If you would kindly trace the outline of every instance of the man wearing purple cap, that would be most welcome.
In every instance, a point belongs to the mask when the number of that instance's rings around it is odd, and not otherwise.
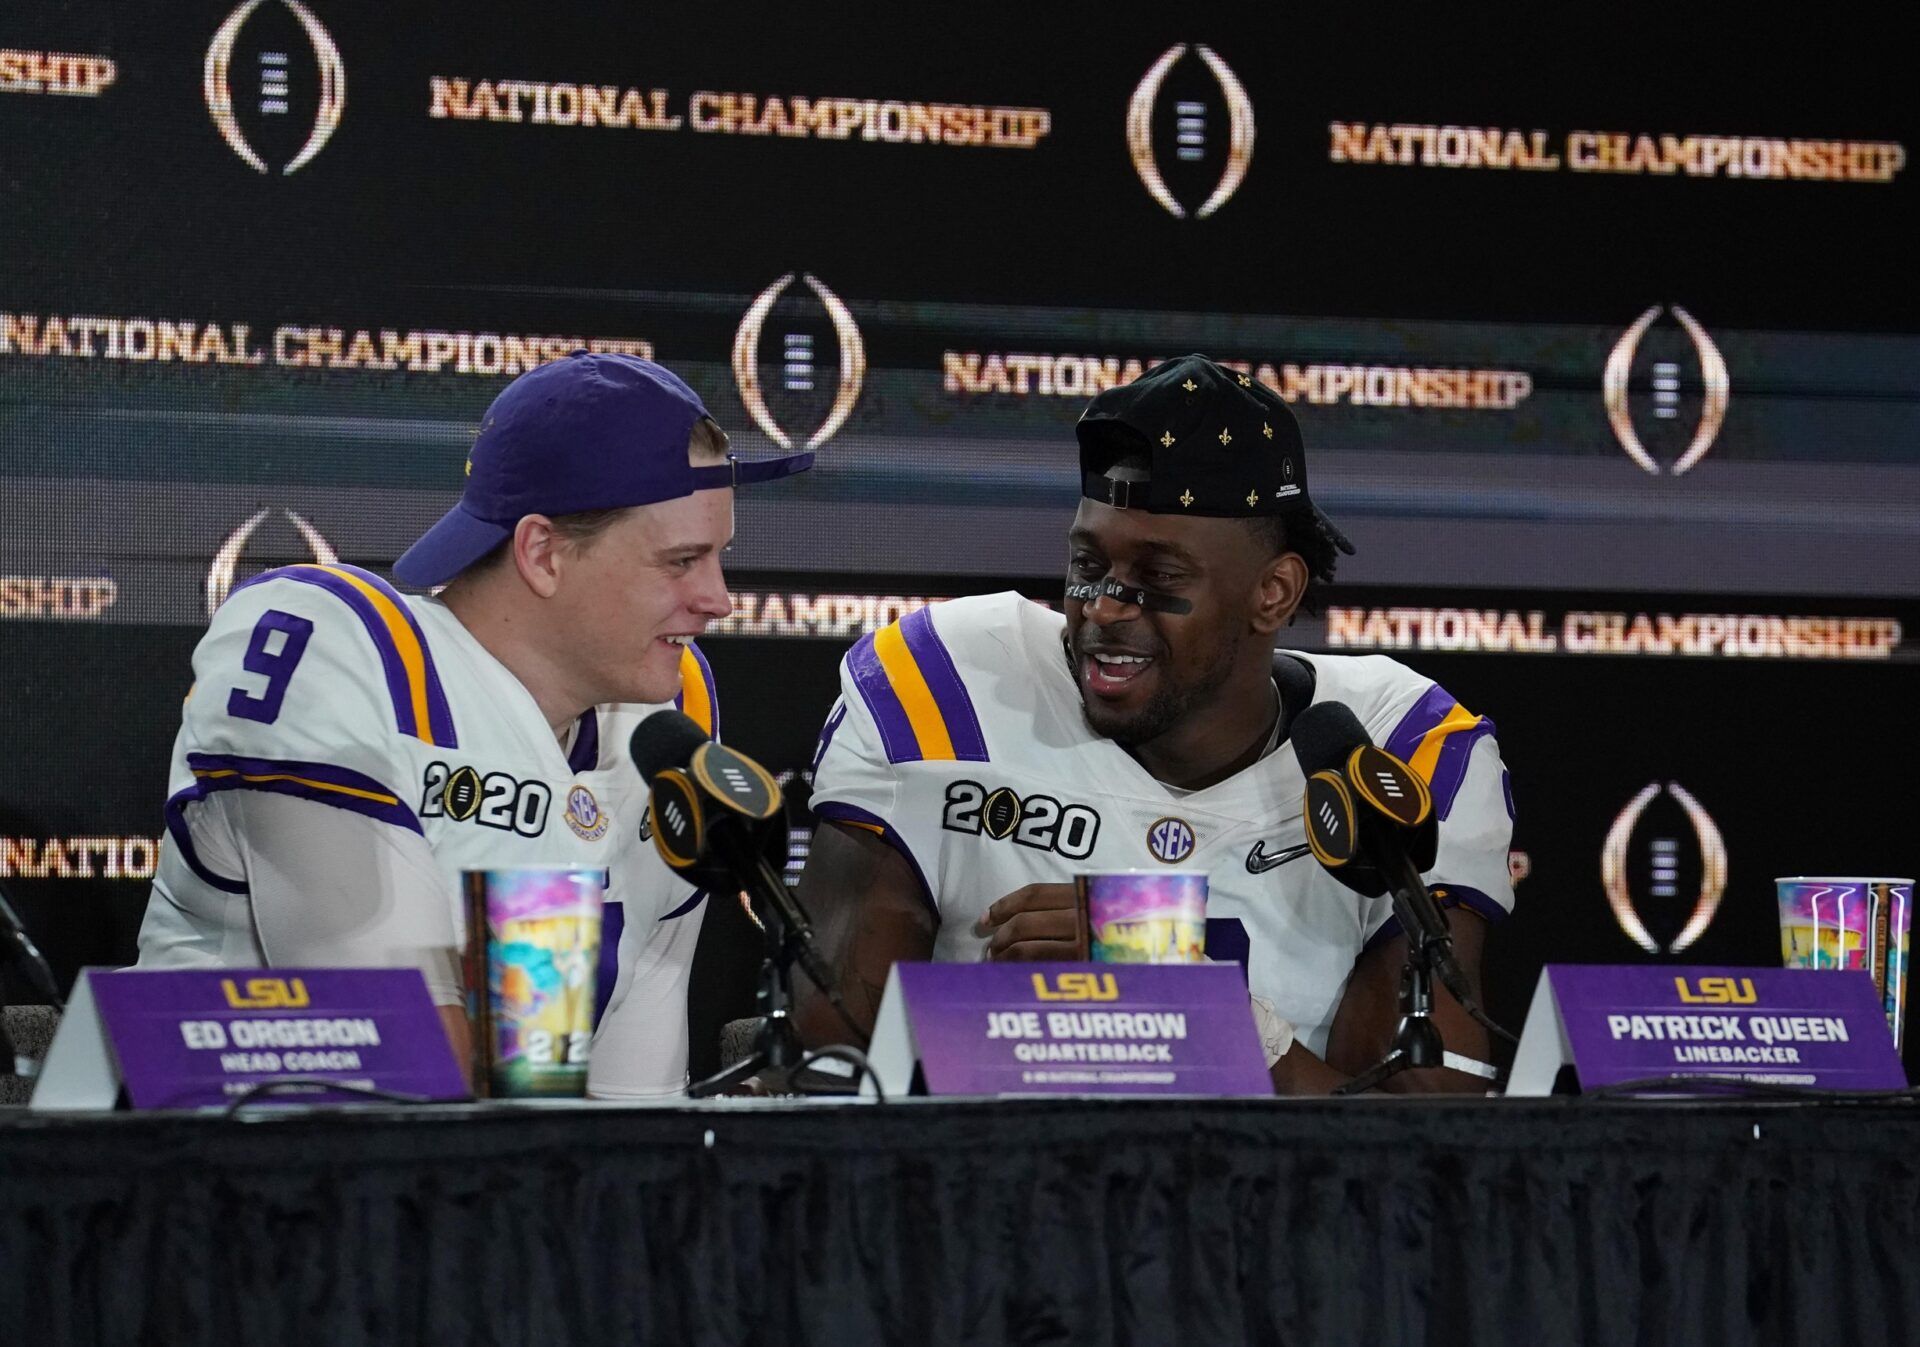
[[[718,699],[694,639],[731,609],[719,558],[732,536],[733,487],[805,470],[811,454],[745,464],[726,453],[726,437],[687,384],[659,365],[628,356],[576,353],[521,376],[491,404],[469,455],[462,499],[398,560],[396,576],[437,596],[405,596],[373,574],[348,566],[301,565],[270,572],[234,589],[194,653],[195,684],[174,750],[162,854],[140,938],[140,967],[420,966],[463,1061],[467,1048],[457,951],[463,925],[457,886],[461,869],[575,865],[608,870],[606,950],[618,949],[617,978],[602,950],[604,1012],[592,1042],[589,1090],[607,1096],[677,1091],[686,1072],[685,991],[703,897],[670,873],[640,831],[647,793],[624,749],[637,721],[671,703],[716,732]]]

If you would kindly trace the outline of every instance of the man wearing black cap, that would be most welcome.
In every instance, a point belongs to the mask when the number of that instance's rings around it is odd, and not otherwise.
[[[1464,710],[1438,686],[1391,660],[1275,652],[1276,638],[1351,545],[1309,499],[1300,433],[1283,400],[1249,377],[1192,355],[1096,397],[1079,423],[1083,498],[1069,534],[1064,617],[1010,593],[955,600],[921,612],[859,643],[843,663],[843,689],[817,750],[814,806],[822,821],[801,887],[856,1014],[872,1017],[890,965],[899,959],[1084,959],[1087,951],[1070,877],[1085,870],[1200,870],[1209,873],[1207,954],[1243,961],[1278,1089],[1324,1091],[1383,1056],[1398,1018],[1397,986],[1406,951],[1388,898],[1363,899],[1337,883],[1309,856],[1300,808],[1305,781],[1287,735],[1290,719],[1312,702],[1345,702],[1372,736],[1428,779],[1440,822],[1437,860],[1424,879],[1446,904],[1475,916],[1453,921],[1460,960],[1476,978],[1484,922],[1506,914],[1510,802],[1491,723]],[[1486,1034],[1441,992],[1438,1013],[1453,1069],[1402,1074],[1393,1088],[1485,1089]],[[834,1022],[809,1004],[807,1026],[829,1039]]]
[[[731,608],[719,557],[731,538],[733,486],[806,469],[811,454],[745,464],[726,454],[726,438],[691,388],[662,366],[628,356],[578,353],[521,375],[490,405],[467,461],[462,499],[400,558],[394,573],[438,597],[405,596],[373,574],[349,566],[289,566],[235,588],[194,653],[195,686],[174,751],[163,850],[140,939],[140,967],[420,966],[458,1049],[465,1037],[458,963],[461,869],[578,866],[609,871],[600,994],[612,991],[591,1048],[589,1090],[602,1095],[677,1091],[685,1075],[685,989],[701,897],[669,872],[639,832],[646,792],[625,750],[636,721],[670,703],[715,732],[717,697],[693,639]]]

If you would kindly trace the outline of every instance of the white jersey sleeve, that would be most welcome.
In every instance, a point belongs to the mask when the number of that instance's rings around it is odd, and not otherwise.
[[[425,838],[354,813],[274,794],[234,791],[213,796],[197,812],[192,824],[202,855],[247,876],[254,928],[266,966],[419,967],[437,1006],[465,1003],[451,910],[442,898],[443,879]]]
[[[253,904],[275,902],[276,884],[309,904],[340,889],[346,854],[302,847],[293,836],[303,815],[264,810],[259,816],[269,831],[258,838],[240,835],[255,821],[246,809],[207,809],[210,801],[275,796],[357,816],[356,822],[407,835],[382,875],[414,874],[427,839],[413,805],[414,772],[406,745],[451,743],[451,715],[426,641],[404,600],[380,579],[351,567],[308,565],[270,572],[237,588],[215,615],[194,653],[194,676],[170,768],[161,864],[141,936],[141,963],[147,967],[213,963],[259,964],[267,955],[260,945],[277,912],[262,921]],[[337,962],[354,951],[323,961],[311,940],[292,941],[312,962]],[[443,880],[432,888],[433,903],[446,907]],[[250,889],[256,872],[268,877],[263,892]]]
[[[270,573],[237,589],[217,613],[194,654],[195,685],[186,705],[170,783],[169,822],[196,801],[226,790],[259,791],[312,800],[418,833],[422,830],[412,806],[411,766],[401,740],[447,741],[450,715],[419,628],[401,600],[378,579],[349,567],[298,566]]]
[[[860,640],[842,661],[842,695],[827,719],[815,752],[812,806],[817,816],[881,835],[909,861],[927,905],[938,913],[937,888],[942,872],[942,808],[936,795],[945,777],[924,767],[988,762],[986,739],[975,705],[934,622],[935,608],[925,608]],[[1010,595],[992,597],[1014,603],[1024,602]]]
[[[1494,721],[1465,709],[1446,689],[1389,660],[1378,659],[1395,672],[1393,695],[1382,698],[1364,718],[1371,738],[1410,765],[1428,783],[1438,824],[1436,859],[1422,877],[1443,908],[1464,908],[1494,922],[1510,913],[1514,901],[1507,864],[1514,820],[1510,779],[1499,752]],[[1375,900],[1367,915],[1369,945],[1399,932],[1389,897]],[[1376,656],[1355,663],[1372,663]]]

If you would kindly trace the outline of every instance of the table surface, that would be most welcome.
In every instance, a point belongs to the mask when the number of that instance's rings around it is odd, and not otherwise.
[[[36,1342],[150,1340],[605,1342],[1352,1341],[1511,1339],[1599,1342],[1920,1341],[1920,1108],[1909,1102],[1412,1098],[1291,1101],[1074,1098],[856,1104],[771,1100],[674,1101],[655,1107],[494,1104],[253,1110],[239,1120],[192,1114],[0,1115],[0,1319]]]

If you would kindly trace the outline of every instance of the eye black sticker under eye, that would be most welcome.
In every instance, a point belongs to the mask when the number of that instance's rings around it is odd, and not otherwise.
[[[1191,613],[1194,607],[1189,600],[1123,584],[1116,579],[1108,578],[1097,583],[1083,582],[1070,582],[1065,589],[1066,599],[1091,602],[1103,596],[1146,610],[1178,615]]]

